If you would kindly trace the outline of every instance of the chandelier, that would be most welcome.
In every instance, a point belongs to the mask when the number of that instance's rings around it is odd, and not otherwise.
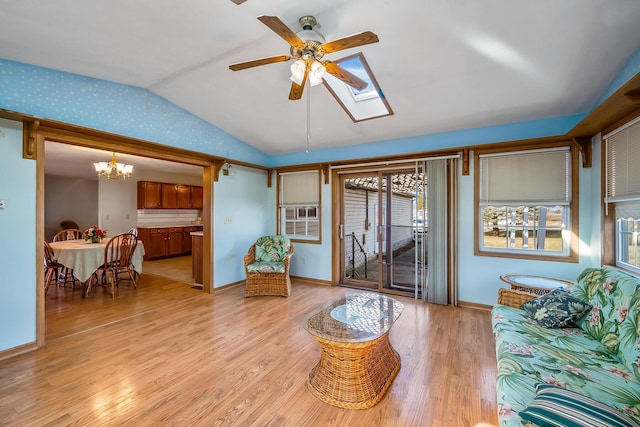
[[[112,160],[109,162],[97,162],[93,164],[97,173],[98,177],[105,177],[109,179],[114,178],[120,178],[126,179],[130,177],[132,173],[133,169],[133,165],[127,165],[123,163],[119,163],[116,156],[114,151]]]

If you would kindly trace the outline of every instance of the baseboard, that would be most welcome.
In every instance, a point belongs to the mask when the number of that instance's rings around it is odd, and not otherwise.
[[[297,276],[290,276],[293,281],[294,278],[297,282],[298,281],[304,282],[310,284],[326,286],[333,286],[331,282],[329,281],[309,278]]]
[[[38,349],[36,342],[33,342],[14,347],[6,350],[0,351],[0,360],[2,360],[17,356],[18,355],[33,351]]]
[[[458,301],[457,307],[464,308],[468,308],[480,310],[485,311],[491,311],[493,307],[492,305],[481,304],[470,302],[462,301]]]

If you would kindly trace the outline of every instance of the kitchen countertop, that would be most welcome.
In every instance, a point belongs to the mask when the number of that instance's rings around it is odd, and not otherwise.
[[[187,227],[203,227],[203,225],[201,224],[182,224],[162,225],[152,225],[148,224],[146,225],[138,225],[137,228],[166,228]]]

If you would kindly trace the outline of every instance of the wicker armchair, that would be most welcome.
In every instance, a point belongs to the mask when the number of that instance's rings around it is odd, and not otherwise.
[[[291,283],[289,272],[290,260],[294,252],[294,246],[290,242],[288,238],[284,236],[274,235],[276,236],[264,236],[260,238],[250,247],[248,252],[244,257],[244,265],[246,276],[245,297],[271,295],[289,297],[291,290]]]
[[[529,301],[539,297],[540,295],[535,294],[518,290],[500,288],[498,295],[498,304],[505,305],[516,308],[521,308],[523,304]]]

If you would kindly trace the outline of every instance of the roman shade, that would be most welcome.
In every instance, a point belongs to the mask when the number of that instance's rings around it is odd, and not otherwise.
[[[534,204],[542,206],[569,205],[571,198],[571,155],[568,147],[479,155],[480,204],[498,206],[505,205]]]
[[[606,192],[605,203],[640,200],[640,117],[604,136],[606,151]]]
[[[319,171],[310,171],[290,173],[284,173],[280,174],[282,187],[281,196],[281,207],[292,206],[314,206],[319,205],[320,200],[319,193]]]

